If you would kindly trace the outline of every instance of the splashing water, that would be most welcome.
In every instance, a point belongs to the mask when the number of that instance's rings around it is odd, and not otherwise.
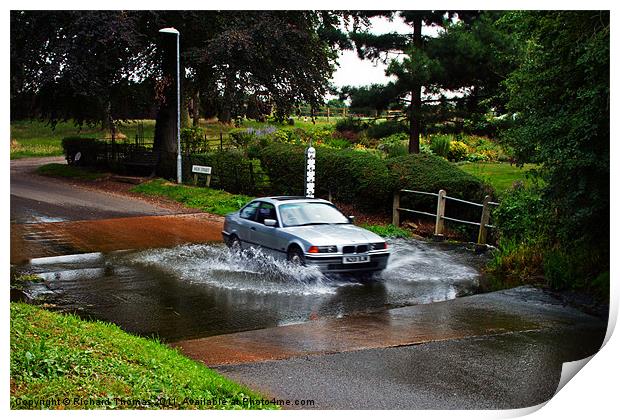
[[[391,244],[392,253],[388,266],[381,274],[381,278],[388,280],[397,280],[409,282],[437,282],[448,283],[469,282],[477,279],[479,275],[478,271],[455,258],[454,254],[429,247],[427,244],[415,241],[393,240]]]
[[[255,249],[235,252],[221,246],[203,245],[186,245],[168,249],[157,250],[159,252],[145,251],[131,256],[131,262],[156,268],[167,272],[180,278],[181,280],[196,284],[205,284],[219,288],[253,292],[263,294],[282,294],[311,295],[334,294],[338,287],[357,284],[325,276],[315,267],[305,267],[292,264],[287,261],[276,259]]]

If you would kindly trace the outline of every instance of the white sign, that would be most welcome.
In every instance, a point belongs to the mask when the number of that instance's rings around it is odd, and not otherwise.
[[[194,173],[198,173],[210,175],[212,170],[212,167],[205,166],[193,165],[192,168],[192,172]]]

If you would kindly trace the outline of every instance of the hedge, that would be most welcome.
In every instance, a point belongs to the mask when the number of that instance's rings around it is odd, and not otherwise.
[[[184,169],[183,173],[185,181],[193,180],[193,175],[191,171],[192,165],[208,166],[212,167],[212,187],[222,189],[229,192],[234,193],[257,194],[264,190],[267,185],[268,181],[261,167],[260,161],[256,159],[249,159],[240,151],[232,149],[192,155],[184,157],[183,164]]]
[[[401,156],[387,159],[386,163],[394,180],[396,189],[405,189],[430,192],[437,192],[442,189],[446,191],[448,196],[478,203],[482,203],[486,194],[494,195],[494,191],[489,185],[485,184],[479,179],[463,171],[455,165],[438,156],[423,154]],[[480,208],[453,201],[449,201],[446,206],[446,216],[473,221],[480,221]],[[402,194],[401,199],[401,207],[432,212],[436,212],[436,197],[422,197],[410,194]]]
[[[61,143],[66,160],[70,165],[89,166],[96,166],[100,163],[99,158],[105,153],[106,147],[106,142],[95,139],[96,138],[72,137],[66,137],[61,140]],[[80,158],[76,162],[75,158],[78,151],[80,154]]]
[[[319,147],[317,151],[316,166],[316,196],[328,197],[331,192],[332,198],[339,202],[356,204],[362,208],[375,210],[379,207],[384,208],[386,202],[390,200],[393,184],[385,162],[378,156],[371,153],[361,151],[332,149]],[[273,144],[255,152],[271,181],[271,189],[274,194],[299,195],[304,193],[304,147],[279,144]]]

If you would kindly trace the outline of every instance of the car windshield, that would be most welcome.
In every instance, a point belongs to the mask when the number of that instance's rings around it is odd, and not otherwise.
[[[302,202],[298,203],[289,203],[279,206],[282,224],[286,227],[311,225],[330,224],[340,224],[349,223],[349,220],[340,211],[330,204],[318,202]]]

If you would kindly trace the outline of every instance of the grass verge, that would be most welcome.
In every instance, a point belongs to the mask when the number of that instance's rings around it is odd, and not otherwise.
[[[189,207],[199,209],[213,214],[224,215],[238,210],[253,198],[245,195],[233,194],[220,190],[182,185],[174,184],[162,179],[157,179],[133,187],[130,191],[153,196],[165,197],[183,204]]]
[[[90,180],[96,180],[105,176],[105,174],[88,169],[79,167],[71,166],[64,164],[51,163],[49,164],[43,165],[37,168],[36,172],[41,175],[62,177],[75,179]]]
[[[156,341],[130,335],[113,324],[85,321],[75,316],[57,314],[27,304],[11,303],[10,349],[10,363],[11,374],[10,401],[12,409],[31,409],[46,408],[55,409],[114,408],[118,409],[159,408],[185,409],[274,408],[259,395],[227,379],[203,365]]]
[[[468,173],[475,176],[492,185],[497,192],[501,193],[510,188],[517,181],[523,182],[526,186],[530,186],[533,182],[528,176],[529,171],[538,167],[532,164],[525,164],[523,168],[504,162],[499,163],[463,163],[458,165],[459,168]]]
[[[387,238],[407,238],[411,237],[410,232],[402,228],[396,226],[392,224],[384,225],[380,225],[362,224],[361,227],[368,230],[373,232],[382,237]]]

